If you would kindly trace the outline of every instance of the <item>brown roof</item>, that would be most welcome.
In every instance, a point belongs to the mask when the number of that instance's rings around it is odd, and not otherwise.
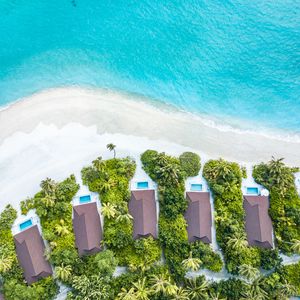
[[[211,243],[212,239],[211,235],[212,219],[211,210],[210,197],[208,192],[187,192],[186,194],[188,202],[188,207],[185,214],[185,218],[188,224],[187,228],[188,234],[188,238],[189,242],[193,242],[197,240],[200,240],[205,243]]]
[[[42,278],[52,275],[52,270],[49,262],[45,259],[44,255],[45,247],[44,242],[42,238],[38,229],[37,225],[35,225],[15,235],[14,238],[18,260],[23,270],[25,278],[28,284],[35,282]]]
[[[0,293],[0,300],[4,300],[4,295]]]
[[[150,235],[154,238],[157,238],[157,217],[155,195],[154,190],[143,190],[139,191],[131,191],[131,199],[128,206],[129,208],[129,212],[133,218],[133,238],[136,239],[142,237],[146,237]]]
[[[100,217],[97,208],[97,204],[94,202],[90,203],[74,206],[73,209],[74,214],[73,217],[73,226],[75,235],[76,245],[79,255],[83,255],[95,253],[100,252],[101,248],[100,244],[102,239],[102,233]]]
[[[244,207],[246,214],[246,229],[248,242],[250,246],[258,246],[264,248],[272,248],[273,243],[272,242],[272,223],[268,213],[269,205],[269,198],[266,196],[244,196]]]

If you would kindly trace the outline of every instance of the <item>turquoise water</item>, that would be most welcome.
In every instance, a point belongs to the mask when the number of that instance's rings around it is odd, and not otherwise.
[[[247,194],[250,195],[258,195],[258,188],[256,187],[247,187]]]
[[[84,196],[80,196],[79,201],[80,204],[88,203],[91,202],[91,198],[90,195],[86,195]]]
[[[76,85],[94,87],[103,87],[138,93],[176,106],[181,109],[223,119],[235,123],[245,120],[254,126],[265,126],[300,131],[300,2],[288,0],[216,1],[141,0],[137,1],[79,0],[29,0],[0,0],[0,105],[5,105],[19,98],[46,88],[68,85]]]
[[[143,182],[137,182],[137,189],[147,189],[149,186],[147,181]]]
[[[32,226],[32,220],[30,219],[24,222],[19,225],[21,231],[22,231]]]
[[[202,184],[191,184],[191,191],[202,191]]]

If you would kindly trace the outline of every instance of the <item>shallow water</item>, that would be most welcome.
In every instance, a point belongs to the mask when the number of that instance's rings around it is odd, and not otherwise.
[[[285,129],[300,132],[300,2],[287,0],[271,1],[259,0],[247,1],[184,1],[174,0],[170,1],[142,0],[138,1],[78,0],[27,1],[23,0],[0,0],[0,105],[5,105],[17,99],[46,88],[67,85],[75,85],[112,88],[141,94],[176,106],[181,109],[219,118],[237,127],[268,127]]]

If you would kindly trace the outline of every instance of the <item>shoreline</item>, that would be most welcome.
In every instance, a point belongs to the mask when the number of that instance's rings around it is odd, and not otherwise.
[[[127,100],[141,103],[149,108],[169,113],[179,114],[185,117],[201,123],[203,126],[215,129],[221,132],[229,132],[239,134],[246,134],[264,137],[268,139],[296,143],[300,143],[300,132],[295,132],[291,130],[279,129],[259,126],[255,128],[249,123],[247,121],[234,119],[234,123],[238,124],[241,123],[241,126],[234,125],[230,124],[230,121],[217,117],[205,115],[197,112],[186,111],[170,104],[157,99],[149,98],[146,96],[140,94],[128,92],[123,90],[113,90],[106,88],[95,88],[88,86],[60,86],[53,88],[44,89],[18,99],[10,103],[0,106],[0,116],[1,118],[1,113],[14,107],[23,102],[30,101],[39,97],[41,102],[47,100],[42,97],[51,98],[52,94],[61,93],[69,97],[72,93],[81,92],[83,96],[92,96],[119,97],[121,101]]]
[[[29,133],[41,123],[47,125],[54,125],[60,128],[70,123],[79,123],[87,127],[96,126],[98,134],[108,133],[130,135],[146,137],[152,140],[163,140],[181,145],[205,153],[210,157],[215,158],[221,157],[231,160],[255,163],[268,160],[273,156],[278,157],[284,157],[287,164],[300,166],[300,141],[293,137],[284,140],[274,137],[269,137],[265,134],[228,128],[227,124],[223,129],[216,126],[214,122],[205,120],[191,113],[179,111],[174,107],[160,103],[157,107],[147,102],[145,98],[134,95],[102,89],[88,89],[76,87],[70,87],[45,90],[14,102],[6,108],[0,111],[0,148],[6,139],[12,136],[17,132]]]

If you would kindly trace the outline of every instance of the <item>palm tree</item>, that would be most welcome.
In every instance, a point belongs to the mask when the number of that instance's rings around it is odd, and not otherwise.
[[[187,291],[184,288],[180,287],[176,289],[176,293],[173,295],[172,296],[170,299],[175,300],[189,300],[189,296]]]
[[[207,292],[208,288],[208,282],[205,280],[204,280],[200,283],[198,283],[196,278],[192,278],[194,279],[188,279],[186,283],[186,289],[188,293],[189,299],[196,300],[204,300],[208,298]]]
[[[143,280],[140,279],[136,282],[133,283],[135,299],[140,300],[147,300],[151,299],[149,298],[151,291],[146,285],[146,278],[141,279]]]
[[[128,292],[124,287],[123,289],[122,287],[121,292],[119,292],[117,296],[117,300],[134,300],[136,299],[135,294],[134,288],[129,289]]]
[[[116,149],[115,151],[116,145],[112,144],[114,143],[108,143],[110,144],[106,144],[108,145],[106,146],[109,151],[113,151],[114,153],[114,159],[116,156]]]
[[[110,203],[103,203],[101,210],[101,212],[105,218],[111,219],[115,217],[117,213],[116,206],[114,204]]]
[[[284,283],[280,283],[275,286],[275,295],[276,299],[285,300],[287,300],[292,296],[297,294],[297,290],[294,285],[289,284],[285,279]]]
[[[65,282],[66,280],[67,282],[70,278],[72,273],[72,269],[71,266],[68,265],[66,266],[63,264],[60,266],[55,267],[55,274],[56,278],[57,278]]]
[[[106,163],[104,162],[106,161],[103,161],[101,156],[99,157],[92,162],[93,166],[100,172],[104,172]]]
[[[108,180],[103,182],[100,187],[101,192],[108,192],[112,187],[116,185],[116,184],[112,179],[108,179]]]
[[[109,289],[107,283],[104,278],[98,275],[92,275],[90,276],[83,275],[79,276],[74,276],[74,277],[72,281],[72,287],[75,291],[76,297],[75,299],[93,300],[96,299],[108,299],[110,294]]]
[[[164,274],[160,274],[158,275],[152,275],[152,277],[150,279],[150,283],[152,286],[151,288],[153,293],[156,294],[169,294],[170,290],[169,291],[168,288],[168,286],[172,285],[171,282],[170,277],[168,277]],[[172,294],[176,291],[172,291],[172,293],[170,294]],[[167,293],[167,289],[168,291]]]
[[[218,167],[216,171],[217,173],[217,177],[220,177],[225,180],[227,176],[231,173],[231,169],[230,169],[228,164],[225,160],[221,159],[219,161]]]
[[[69,231],[67,226],[65,225],[65,221],[62,219],[61,218],[59,225],[58,223],[55,227],[55,232],[60,236],[64,236],[70,233],[70,231]]]
[[[258,269],[253,267],[253,266],[245,264],[244,264],[239,267],[239,274],[244,277],[249,281],[251,282],[256,279],[259,275],[260,273]]]
[[[248,243],[246,239],[245,238],[244,234],[240,233],[239,233],[234,237],[230,238],[227,242],[227,246],[231,248],[232,250],[239,251],[245,249],[248,245]]]
[[[254,290],[247,290],[247,291],[242,293],[243,297],[242,296],[241,300],[261,300],[263,299],[259,297],[262,297],[257,295],[252,291]]]
[[[254,296],[252,297],[257,297],[254,299],[261,300],[268,299],[268,294],[263,288],[265,280],[265,278],[261,276],[259,277],[258,277],[253,281],[251,286],[250,289],[250,293]]]
[[[170,295],[171,296],[176,294],[178,287],[174,284],[170,284],[166,286],[166,295]]]
[[[299,254],[300,254],[300,240],[293,240],[293,242],[292,240],[293,244],[291,248],[293,251]]]
[[[219,292],[216,292],[212,291],[210,292],[209,293],[209,299],[212,300],[226,300],[226,298],[222,297]]]
[[[54,180],[51,180],[53,179],[47,177],[46,179],[41,182],[40,186],[46,194],[53,194],[57,186],[57,185]]]
[[[129,224],[133,218],[129,213],[125,213],[127,214],[122,214],[118,215],[118,218],[117,216],[116,221],[120,223],[124,223]]]
[[[162,167],[158,167],[156,170],[156,173],[158,177],[162,180],[166,181],[166,182],[170,181],[176,183],[174,184],[178,184],[179,182],[179,177],[180,171],[179,166],[169,163]]]
[[[48,207],[53,207],[55,204],[55,197],[51,195],[47,194],[46,194],[44,198],[41,199],[41,200],[45,206],[45,207],[50,208]]]
[[[4,273],[8,271],[12,268],[13,261],[14,261],[13,257],[9,256],[2,255],[0,259],[0,273]]]
[[[196,271],[199,270],[201,262],[202,261],[198,258],[193,258],[192,255],[192,251],[190,251],[189,257],[186,259],[182,261],[182,264],[185,269],[188,270]]]

